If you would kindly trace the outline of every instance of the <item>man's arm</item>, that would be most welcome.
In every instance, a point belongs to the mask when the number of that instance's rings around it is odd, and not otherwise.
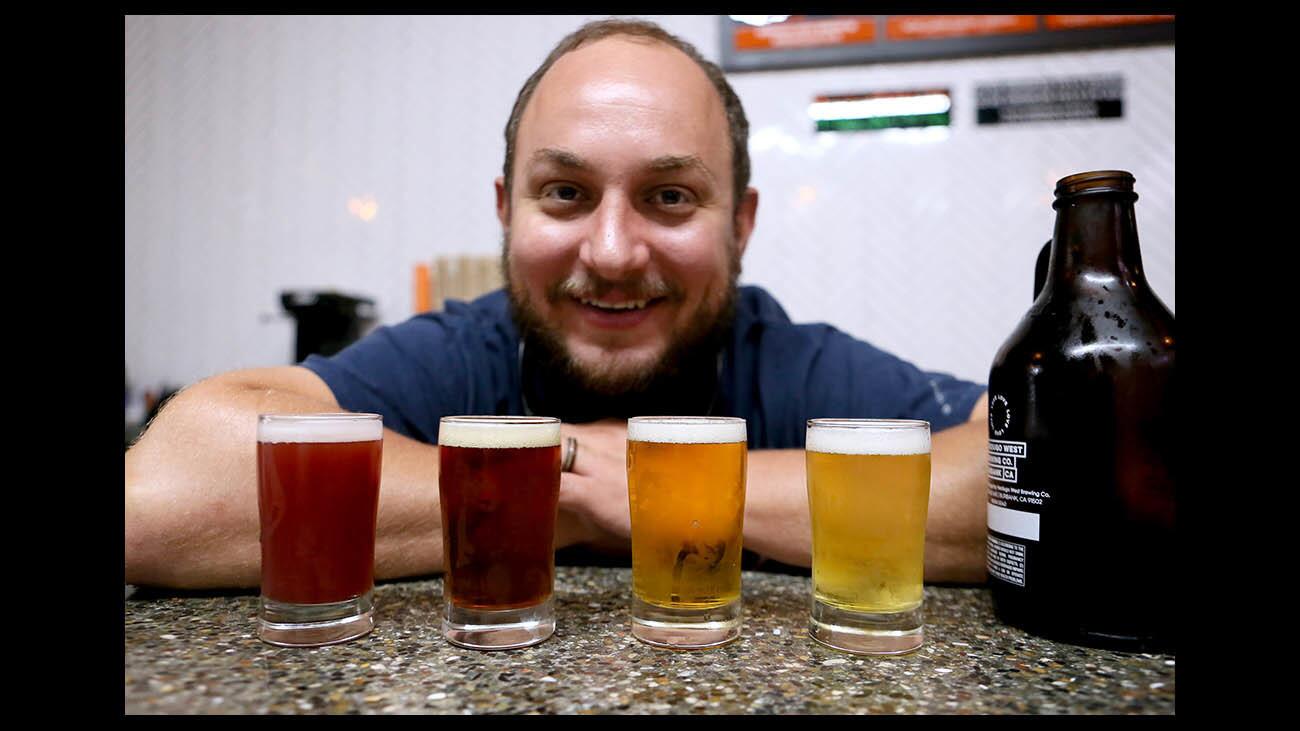
[[[126,582],[192,588],[257,586],[260,576],[260,558],[256,455],[256,422],[259,413],[307,413],[341,411],[329,387],[309,369],[291,366],[232,372],[204,380],[176,394],[154,420],[144,435],[125,455],[125,522]],[[440,571],[443,562],[437,482],[438,449],[385,429],[376,550],[376,576],[382,578]]]
[[[986,580],[985,556],[987,485],[987,395],[975,402],[969,421],[931,435],[931,489],[927,516],[924,577],[929,582],[979,583]],[[811,566],[811,529],[806,492],[806,468],[804,450],[758,450],[750,453],[745,521],[745,547],[790,565]]]
[[[941,582],[981,582],[985,580],[987,421],[987,399],[985,395],[975,404],[969,421],[932,435],[932,475],[925,550],[925,580]],[[806,469],[804,449],[753,450],[748,455],[747,492],[744,522],[744,547],[784,563],[805,567],[811,565],[811,532],[806,489]],[[621,546],[627,551],[630,532],[625,466],[626,430],[625,422],[604,422],[588,425],[565,425],[566,433],[577,437],[580,445],[574,473],[565,475],[560,506],[586,520],[587,541],[603,547]]]
[[[925,553],[925,581],[978,583],[985,580],[987,420],[986,396],[973,407],[971,420],[931,435],[931,489],[927,519]],[[790,565],[811,566],[811,529],[806,492],[806,467],[804,450],[758,450],[750,453],[745,521],[745,547]]]
[[[925,581],[936,582],[983,583],[986,579],[986,565],[988,464],[988,402],[986,393],[975,403],[968,421],[932,435],[932,474],[925,551]]]
[[[174,396],[125,456],[125,577],[127,583],[190,588],[253,587],[261,581],[256,454],[256,422],[259,413],[313,413],[342,411],[330,388],[313,371],[296,366],[235,371],[201,381]],[[385,428],[376,541],[376,577],[382,579],[427,574],[443,570],[443,546],[438,480],[438,448]],[[568,512],[558,515],[555,544],[560,548],[586,538],[591,531],[587,519]]]

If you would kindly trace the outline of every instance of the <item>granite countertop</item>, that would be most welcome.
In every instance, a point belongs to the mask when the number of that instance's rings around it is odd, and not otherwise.
[[[810,640],[806,629],[810,578],[750,571],[743,574],[744,629],[740,640],[722,648],[689,652],[654,649],[634,639],[629,630],[630,568],[558,567],[556,583],[557,631],[546,643],[518,650],[478,652],[452,646],[438,632],[443,597],[441,578],[380,584],[375,591],[376,627],[369,636],[347,643],[317,648],[279,648],[262,643],[256,636],[257,592],[200,595],[129,589],[125,604],[125,713],[278,714],[497,713],[520,714],[622,713],[1075,714],[1174,714],[1175,656],[1135,654],[1071,646],[1041,639],[995,621],[987,588],[925,587],[926,645],[913,654],[887,658],[867,658],[834,651]]]

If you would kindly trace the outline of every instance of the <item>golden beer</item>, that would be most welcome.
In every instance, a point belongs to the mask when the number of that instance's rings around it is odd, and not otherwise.
[[[812,532],[813,637],[838,647],[849,633],[849,640],[872,636],[872,622],[889,626],[882,633],[914,632],[919,647],[923,585],[925,529],[930,487],[930,439],[928,422],[888,420],[826,420],[810,421],[806,447],[807,485]],[[844,650],[874,652],[873,647],[840,647]],[[888,651],[903,651],[896,642],[890,642]],[[866,626],[856,627],[856,620],[866,618]]]
[[[741,584],[740,579],[747,451],[745,420],[702,417],[639,417],[629,421],[627,461],[634,591],[633,630],[636,636],[653,644],[677,647],[704,647],[731,640],[739,633]]]

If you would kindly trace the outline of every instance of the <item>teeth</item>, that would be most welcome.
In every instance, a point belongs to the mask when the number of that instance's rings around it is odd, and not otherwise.
[[[587,299],[579,300],[584,304],[602,309],[617,310],[621,310],[644,309],[650,300],[638,300],[619,303],[605,303]]]

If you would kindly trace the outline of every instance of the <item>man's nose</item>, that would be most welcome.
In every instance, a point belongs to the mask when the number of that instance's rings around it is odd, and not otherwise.
[[[605,195],[592,218],[592,226],[580,253],[580,259],[593,273],[604,279],[615,282],[623,280],[645,268],[649,261],[649,251],[640,234],[641,223],[640,216],[627,199],[614,195]]]

